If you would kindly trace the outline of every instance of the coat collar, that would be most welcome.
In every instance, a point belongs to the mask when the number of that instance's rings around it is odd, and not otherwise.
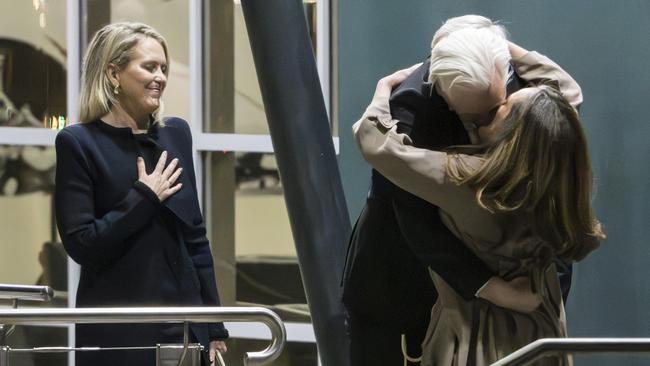
[[[133,137],[133,133],[131,127],[117,127],[109,124],[98,118],[92,122],[100,129],[105,132],[110,134],[124,136],[128,136]],[[159,128],[159,123],[155,122],[151,123],[148,129],[147,134],[153,135],[157,135]]]

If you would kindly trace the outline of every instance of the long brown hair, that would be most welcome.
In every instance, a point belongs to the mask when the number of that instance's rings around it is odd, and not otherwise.
[[[513,102],[512,109],[504,121],[504,128],[496,142],[487,148],[482,165],[477,168],[468,166],[455,154],[449,154],[448,175],[459,184],[467,184],[475,190],[478,203],[490,212],[526,214],[532,228],[533,234],[546,241],[554,250],[555,254],[569,259],[580,260],[599,245],[606,237],[599,222],[594,218],[591,205],[592,173],[586,138],[576,111],[557,90],[548,86],[541,86],[528,97]]]

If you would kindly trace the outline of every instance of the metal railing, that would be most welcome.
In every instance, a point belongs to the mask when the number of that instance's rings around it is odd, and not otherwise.
[[[531,343],[490,365],[493,366],[511,366],[526,365],[551,354],[584,353],[650,353],[650,338],[544,338]]]
[[[17,308],[19,300],[26,301],[31,301],[46,302],[51,301],[54,296],[54,292],[52,288],[48,286],[20,285],[10,284],[0,284],[0,300],[10,300],[13,308]],[[6,326],[6,325],[0,322],[0,346],[5,346],[7,337],[11,335],[15,329],[15,325]],[[0,358],[3,357],[0,353]],[[0,366],[2,364],[0,359]]]
[[[247,352],[244,357],[244,366],[258,366],[269,365],[278,358],[286,343],[286,331],[284,325],[278,315],[272,311],[261,307],[168,307],[166,308],[99,308],[25,309],[0,309],[0,324],[23,325],[65,324],[148,323],[181,323],[198,322],[202,323],[223,322],[254,322],[261,323],[267,326],[271,333],[271,344],[265,349],[258,352]],[[2,353],[6,355],[6,351],[0,353],[0,365],[2,365]]]
[[[52,288],[48,286],[17,285],[9,284],[0,284],[0,299],[18,300],[37,301],[49,301],[54,297],[54,292]]]

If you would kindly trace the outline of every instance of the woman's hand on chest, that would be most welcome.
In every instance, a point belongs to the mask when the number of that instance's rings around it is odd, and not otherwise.
[[[167,152],[163,151],[158,161],[154,170],[151,174],[147,174],[144,159],[139,156],[137,161],[138,179],[140,181],[149,187],[157,196],[161,202],[177,192],[182,188],[182,183],[176,183],[179,177],[182,172],[183,168],[178,166],[178,159],[176,158],[167,164]]]

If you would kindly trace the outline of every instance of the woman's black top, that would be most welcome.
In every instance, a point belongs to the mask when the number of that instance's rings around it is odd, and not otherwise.
[[[57,164],[55,195],[57,223],[66,251],[82,267],[77,295],[77,307],[174,306],[216,306],[220,304],[215,279],[212,257],[198,200],[192,157],[191,133],[186,122],[177,118],[165,119],[165,127],[152,126],[146,134],[133,134],[129,128],[116,128],[99,120],[70,126],[60,131],[56,138]],[[182,327],[177,325],[139,325],[77,325],[77,346],[143,346],[182,341]],[[167,164],[176,157],[183,172],[176,183],[184,183],[180,190],[161,203],[153,191],[138,179],[136,160],[139,155],[144,158],[148,174],[153,170],[162,150],[168,153]],[[77,359],[84,365],[133,365],[150,364],[154,352],[77,352]],[[229,337],[222,323],[191,324],[191,336],[206,347],[209,341]]]

